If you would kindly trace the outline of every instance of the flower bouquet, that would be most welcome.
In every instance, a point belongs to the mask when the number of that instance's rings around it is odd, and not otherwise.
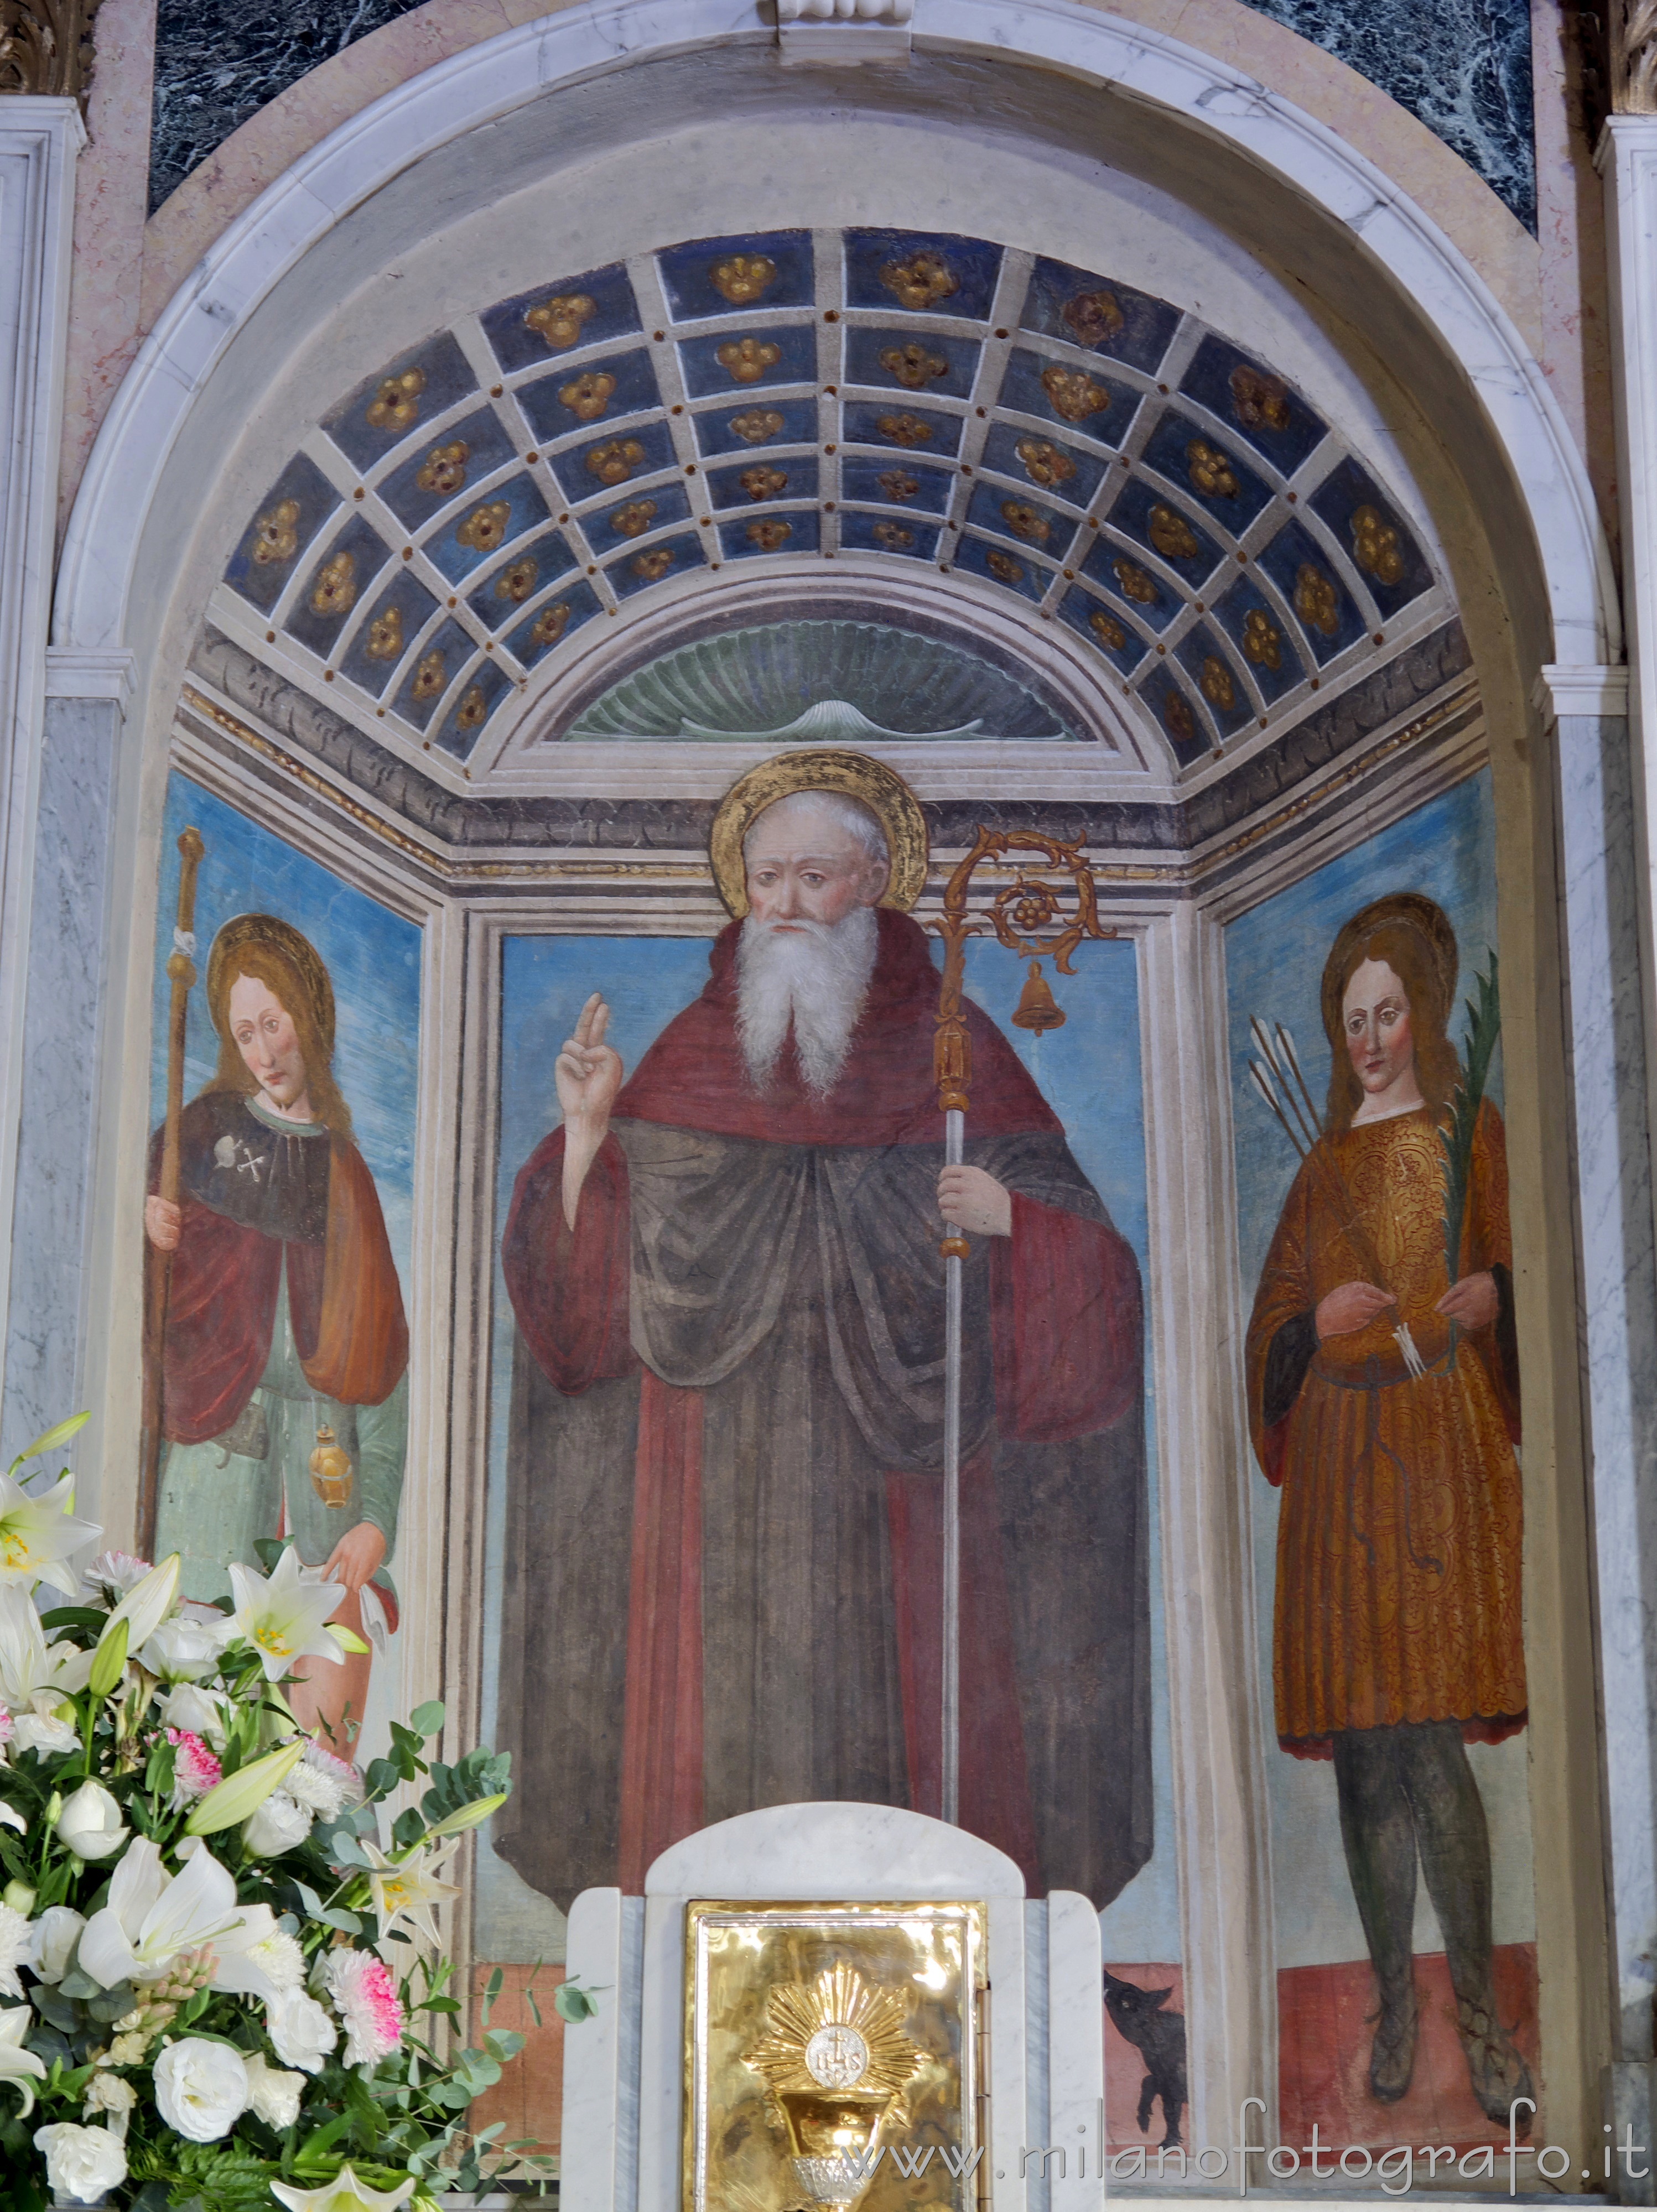
[[[53,2199],[198,2212],[378,2212],[481,2183],[485,2156],[497,2173],[549,2165],[466,2127],[466,2111],[524,2042],[484,2022],[480,2046],[458,2049],[450,1963],[439,1954],[434,1910],[457,1891],[441,1872],[461,1838],[505,1801],[508,1760],[480,1747],[449,1765],[425,1755],[444,1709],[423,1705],[364,1772],[299,1729],[283,1692],[295,1660],[362,1648],[350,1632],[326,1625],[345,1593],[279,1545],[260,1547],[267,1571],[233,1565],[231,1594],[213,1606],[180,1601],[178,1556],[155,1565],[107,1552],[76,1571],[102,1531],[73,1514],[73,1478],[32,1489],[17,1479],[23,1462],[65,1441],[79,1420],[48,1431],[0,1480],[0,2198],[9,2212],[36,2212]],[[381,1829],[384,1800],[423,1777],[423,1794]],[[560,2008],[579,2018],[582,1993],[570,1991]]]

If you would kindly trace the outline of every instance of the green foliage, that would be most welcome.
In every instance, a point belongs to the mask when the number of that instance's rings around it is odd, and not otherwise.
[[[139,2146],[128,2155],[132,2179],[141,2184],[160,2183],[166,2191],[164,2203],[180,2208],[198,2200],[204,2212],[269,2212],[271,2163],[257,2153],[236,2145],[192,2143],[176,2137],[165,2137]]]
[[[421,1800],[421,1811],[432,1826],[480,1799],[510,1789],[510,1754],[494,1752],[485,1747],[478,1747],[451,1766],[437,1760],[430,1765],[430,1784]]]
[[[1464,1035],[1459,1079],[1451,1103],[1449,1125],[1438,1132],[1446,1156],[1444,1227],[1448,1278],[1453,1284],[1459,1279],[1477,1118],[1501,1029],[1497,955],[1490,953],[1489,973],[1476,976],[1479,1003],[1465,1002],[1469,1024]]]

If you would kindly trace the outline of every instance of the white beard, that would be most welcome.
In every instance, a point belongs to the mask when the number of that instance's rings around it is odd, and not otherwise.
[[[856,908],[836,925],[797,920],[783,933],[751,915],[744,923],[738,945],[738,1037],[751,1081],[760,1091],[768,1085],[792,1024],[799,1063],[807,1089],[820,1098],[835,1088],[863,1006],[878,949],[878,920],[874,908]]]

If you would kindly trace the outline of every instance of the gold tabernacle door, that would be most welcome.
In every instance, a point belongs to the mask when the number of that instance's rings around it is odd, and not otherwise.
[[[684,2212],[909,2212],[923,2173],[927,2205],[972,2212],[982,2185],[985,1908],[982,1903],[736,1903],[696,1900],[686,1906]]]

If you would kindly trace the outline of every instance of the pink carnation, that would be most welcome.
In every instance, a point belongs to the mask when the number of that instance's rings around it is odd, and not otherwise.
[[[0,1707],[0,1747],[11,1741],[15,1730],[15,1723],[12,1716],[4,1707]]]
[[[405,2018],[392,1976],[384,1963],[372,1954],[344,1947],[330,1953],[323,1972],[327,1989],[346,2030],[345,2064],[375,2063],[399,2048]]]
[[[174,1801],[178,1807],[204,1796],[222,1779],[220,1762],[198,1734],[170,1727],[166,1729],[167,1739],[175,1748]]]

